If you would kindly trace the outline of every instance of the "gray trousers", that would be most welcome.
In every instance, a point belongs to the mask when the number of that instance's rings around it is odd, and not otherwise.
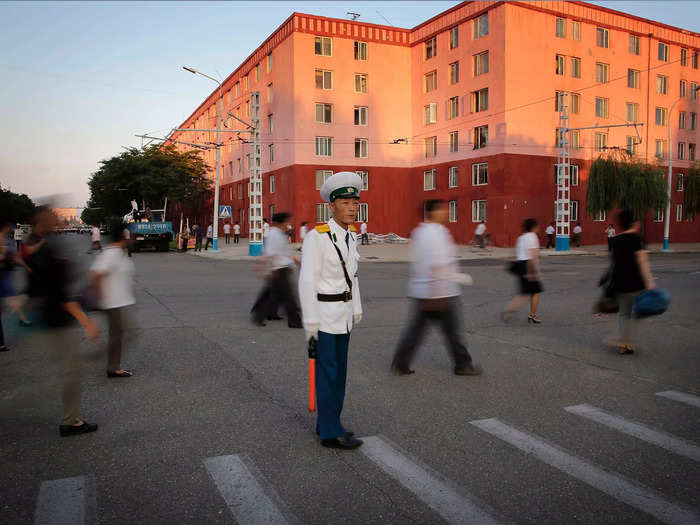
[[[75,342],[76,338],[71,329],[65,328],[45,330],[38,335],[40,348],[48,348],[54,358],[59,364],[61,372],[61,394],[62,410],[61,425],[71,425],[75,423],[78,417],[81,393],[81,376],[80,361],[77,355]]]
[[[641,292],[619,293],[615,295],[619,306],[618,327],[619,331],[619,335],[622,341],[631,344],[634,342],[636,320],[632,316],[633,307],[636,299],[641,294]]]
[[[107,370],[113,372],[120,369],[121,361],[123,333],[124,333],[124,321],[123,308],[113,308],[105,310],[108,318],[108,358]]]

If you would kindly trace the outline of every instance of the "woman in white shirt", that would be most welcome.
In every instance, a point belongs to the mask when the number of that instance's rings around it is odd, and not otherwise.
[[[100,308],[106,312],[109,325],[108,356],[107,376],[111,378],[117,377],[121,378],[130,377],[132,373],[121,368],[122,340],[125,326],[124,311],[126,307],[135,303],[133,291],[133,281],[134,265],[125,252],[128,242],[124,237],[124,224],[120,221],[114,221],[111,225],[110,232],[113,240],[97,257],[91,269],[93,283],[98,293]]]
[[[505,321],[509,315],[513,313],[530,299],[530,312],[528,318],[528,323],[540,324],[540,319],[536,316],[539,303],[539,295],[543,290],[540,273],[539,248],[539,239],[537,235],[539,228],[537,221],[531,217],[524,221],[523,226],[524,233],[516,240],[516,261],[513,266],[519,281],[520,292],[511,301],[502,313],[502,319]]]

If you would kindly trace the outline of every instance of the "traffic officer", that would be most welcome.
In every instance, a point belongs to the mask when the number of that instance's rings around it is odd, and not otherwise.
[[[334,217],[326,223],[310,230],[304,240],[299,281],[299,293],[307,342],[316,337],[316,389],[318,414],[316,430],[324,447],[353,450],[363,444],[352,432],[344,428],[340,418],[345,396],[349,339],[353,326],[361,321],[362,310],[357,272],[359,256],[357,249],[356,229],[351,225],[357,217],[362,179],[354,172],[339,172],[327,179],[320,191],[323,200],[329,203]]]

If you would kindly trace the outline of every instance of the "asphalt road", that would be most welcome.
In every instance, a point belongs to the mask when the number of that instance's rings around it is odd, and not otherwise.
[[[122,364],[136,373],[129,380],[106,379],[105,331],[97,343],[79,342],[85,379],[81,416],[101,426],[95,434],[59,439],[59,383],[56,367],[43,348],[35,347],[9,314],[2,315],[11,352],[1,354],[0,399],[0,523],[200,524],[205,523],[522,523],[543,524],[696,523],[700,521],[700,396],[700,256],[676,254],[651,257],[657,284],[673,294],[668,313],[639,323],[640,345],[635,356],[620,356],[603,345],[602,338],[615,332],[616,317],[595,317],[590,313],[605,260],[599,257],[556,257],[543,260],[542,325],[527,325],[525,311],[506,325],[497,316],[516,287],[502,261],[471,261],[462,265],[475,281],[463,294],[462,329],[474,360],[485,368],[483,377],[454,377],[442,338],[433,330],[422,345],[413,376],[392,377],[388,366],[410,305],[404,296],[408,264],[364,263],[359,270],[365,317],[353,333],[344,424],[359,436],[371,437],[363,449],[343,453],[322,448],[314,435],[314,416],[307,411],[307,364],[302,330],[287,329],[285,322],[270,322],[264,329],[250,325],[248,312],[260,285],[251,263],[219,261],[179,254],[135,253],[137,302]],[[69,239],[81,274],[91,258],[84,253],[88,238]]]

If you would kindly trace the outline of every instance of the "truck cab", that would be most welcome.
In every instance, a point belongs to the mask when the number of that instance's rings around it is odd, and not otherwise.
[[[168,252],[170,242],[174,237],[174,233],[172,229],[172,223],[164,220],[166,215],[167,197],[162,209],[155,209],[151,210],[148,206],[143,207],[144,209],[139,210],[136,201],[132,201],[132,210],[123,217],[131,235],[132,249],[137,252],[144,246],[151,246],[157,251],[164,252]]]

